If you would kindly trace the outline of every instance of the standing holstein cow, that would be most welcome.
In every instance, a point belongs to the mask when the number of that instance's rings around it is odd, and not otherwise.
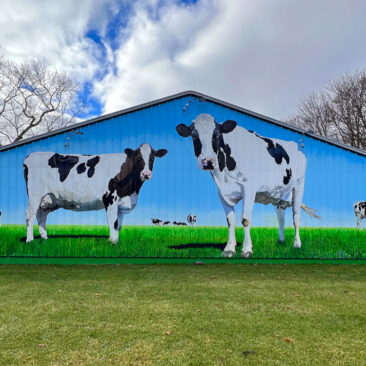
[[[241,199],[243,200],[242,223],[244,227],[245,236],[241,256],[247,258],[251,256],[253,252],[250,230],[254,202],[266,204],[273,204],[276,208],[279,225],[279,241],[284,243],[285,208],[292,206],[295,231],[294,248],[301,248],[301,242],[299,234],[301,208],[316,217],[302,202],[304,188],[306,164],[306,159],[303,153],[299,151],[296,143],[262,137],[237,125],[236,121],[228,120],[220,125],[210,114],[199,114],[189,127],[182,123],[175,128],[181,137],[192,137],[199,168],[210,172],[218,188],[218,194],[226,214],[229,231],[228,241],[223,253],[225,257],[232,257],[235,253],[236,242],[235,233],[236,221],[234,207]]]
[[[361,221],[362,219],[366,219],[366,201],[359,201],[354,203],[354,210],[357,220],[357,227],[358,229],[362,229]]]
[[[148,144],[144,143],[136,150],[125,148],[125,154],[77,155],[66,155],[50,152],[36,152],[29,155],[24,161],[24,172],[29,200],[28,208],[26,212],[27,236],[26,242],[33,241],[33,227],[36,216],[39,226],[40,235],[43,239],[47,239],[46,225],[47,215],[54,210],[61,208],[76,211],[106,210],[110,234],[109,240],[115,244],[118,240],[118,233],[122,225],[123,216],[131,212],[136,206],[140,190],[144,182],[152,178],[153,163],[155,157],[161,158],[168,152],[164,148],[156,151]]]

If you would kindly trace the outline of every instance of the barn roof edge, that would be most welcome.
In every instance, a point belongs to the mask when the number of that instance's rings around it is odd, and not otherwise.
[[[232,109],[267,122],[293,131],[312,138],[360,155],[366,156],[366,151],[346,145],[337,141],[321,136],[310,131],[306,131],[300,128],[296,127],[275,119],[230,103],[192,90],[185,91],[144,103],[131,107],[90,119],[59,129],[12,143],[8,145],[0,146],[0,152],[8,150],[43,139],[87,126],[93,124],[146,108],[171,101],[177,99],[188,96],[195,97]]]

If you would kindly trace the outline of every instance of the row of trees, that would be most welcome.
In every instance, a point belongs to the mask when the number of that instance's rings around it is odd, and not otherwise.
[[[45,60],[34,60],[20,64],[6,58],[4,52],[0,49],[0,146],[53,130],[67,126],[75,122],[77,117],[81,111],[81,104],[77,97],[79,85],[67,74],[53,69]]]
[[[6,58],[4,53],[0,48],[0,146],[53,130],[64,127],[76,122],[82,110],[82,106],[78,97],[79,85],[71,76],[53,69],[46,61],[36,60],[19,64]],[[311,94],[301,101],[295,114],[289,118],[288,122],[298,127],[361,149],[366,150],[366,71],[360,71],[350,74],[346,74],[326,85],[323,90]]]
[[[359,72],[345,74],[326,85],[321,91],[310,94],[300,103],[296,114],[290,118],[288,122],[305,130],[309,130],[320,135],[337,140],[345,144],[358,148],[366,150],[366,71],[357,71]]]

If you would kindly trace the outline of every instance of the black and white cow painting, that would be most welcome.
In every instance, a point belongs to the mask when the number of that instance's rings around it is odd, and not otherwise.
[[[356,216],[357,220],[357,227],[360,229],[362,229],[361,221],[362,219],[366,219],[366,201],[359,201],[354,203],[354,212]]]
[[[29,155],[24,161],[24,172],[29,200],[28,207],[26,211],[27,237],[26,242],[33,241],[33,226],[36,217],[38,222],[40,235],[43,239],[47,239],[46,225],[47,215],[51,212],[60,208],[76,211],[106,210],[110,234],[109,240],[113,243],[118,242],[118,233],[121,228],[124,215],[130,213],[136,206],[140,190],[144,182],[152,178],[153,163],[155,157],[162,158],[168,151],[164,149],[155,151],[149,144],[145,143],[135,150],[126,147],[123,153],[92,155],[65,155],[52,152],[36,152]]]
[[[196,215],[190,214],[187,217],[187,222],[193,227],[197,220],[197,219]]]
[[[228,120],[219,125],[210,114],[199,114],[190,126],[181,124],[176,127],[178,134],[183,137],[192,137],[194,150],[199,169],[210,171],[212,177],[218,188],[218,194],[226,214],[229,231],[228,241],[223,253],[225,257],[232,257],[235,253],[236,242],[235,231],[236,221],[234,206],[243,199],[242,224],[244,228],[245,235],[241,257],[246,258],[251,257],[253,250],[250,229],[252,222],[252,214],[254,203],[271,204],[275,206],[279,224],[279,241],[284,243],[285,208],[292,206],[295,231],[294,248],[301,248],[301,242],[299,233],[301,208],[315,216],[308,207],[302,204],[305,179],[306,163],[306,157],[298,148],[297,143],[267,138],[241,127],[233,120]]]

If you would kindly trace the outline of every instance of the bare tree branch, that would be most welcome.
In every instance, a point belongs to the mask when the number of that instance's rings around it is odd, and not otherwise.
[[[290,117],[288,122],[304,129],[312,131],[326,137],[336,139],[346,144],[362,149],[366,150],[366,70],[345,74],[332,81],[320,92],[311,94],[301,101],[298,107],[296,114]]]
[[[0,47],[0,145],[22,140],[22,139],[70,125],[82,111],[83,107],[77,97],[79,86],[71,77],[64,73],[52,69],[48,63],[39,59],[19,64],[6,59],[4,53]]]

